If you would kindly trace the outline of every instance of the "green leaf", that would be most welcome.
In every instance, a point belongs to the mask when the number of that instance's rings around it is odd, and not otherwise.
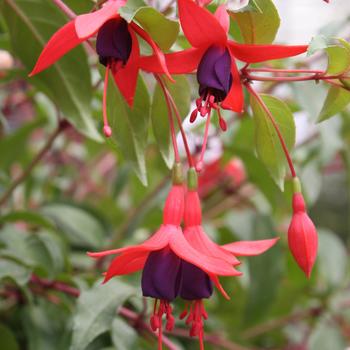
[[[30,276],[32,272],[29,268],[22,265],[14,261],[2,259],[1,257],[0,262],[0,280],[5,278],[9,278],[15,281],[18,285],[23,286],[29,281]]]
[[[154,8],[146,5],[143,1],[128,1],[128,3],[119,10],[120,15],[129,22],[136,20],[143,28],[149,34],[162,50],[166,51],[170,49],[173,44],[176,40],[179,32],[179,25],[177,21],[171,20],[166,17]]]
[[[71,350],[83,350],[99,335],[110,329],[112,322],[116,315],[117,310],[130,296],[134,294],[134,290],[128,285],[116,280],[111,280],[106,284],[102,285],[98,284],[88,291],[83,291],[78,300],[78,304],[74,319],[72,343]]]
[[[277,33],[280,23],[280,19],[276,8],[274,4],[271,0],[255,0],[255,6],[261,10],[259,11],[249,11],[245,12],[231,13],[232,18],[237,21],[239,27],[245,43],[252,44],[268,44],[273,42]]]
[[[277,133],[268,115],[253,95],[251,101],[255,124],[255,137],[257,153],[262,162],[263,162],[270,172],[277,185],[283,190],[287,162]],[[263,101],[272,115],[283,137],[288,150],[291,150],[295,142],[295,125],[293,115],[288,106],[282,101],[272,96],[262,94],[261,97]]]
[[[310,335],[308,340],[307,349],[312,350],[330,350],[328,349],[337,350],[343,350],[347,348],[346,342],[340,330],[336,325],[334,321],[329,318],[323,317],[313,329],[312,333]]]
[[[319,116],[318,121],[319,122],[326,120],[340,112],[350,103],[350,91],[344,88],[333,86],[331,86]]]
[[[84,246],[92,248],[100,248],[103,243],[103,239],[105,235],[105,230],[101,222],[89,212],[82,208],[73,205],[60,203],[54,203],[43,206],[40,211],[43,215],[51,219],[66,236],[69,241],[74,244],[80,246]]]
[[[17,342],[16,338],[14,334],[11,330],[11,329],[6,326],[2,324],[0,324],[0,333],[1,345],[2,349],[7,350],[19,350],[19,346]]]
[[[107,111],[112,131],[112,137],[108,139],[108,143],[120,150],[127,161],[131,163],[137,175],[143,184],[147,185],[146,165],[145,158],[145,153],[147,142],[150,112],[150,100],[147,88],[141,76],[139,76],[133,106],[131,109],[127,104],[115,84],[111,82],[108,87],[107,98]]]
[[[0,224],[15,222],[26,222],[26,223],[49,229],[53,229],[54,227],[52,223],[44,217],[38,213],[29,211],[15,211],[0,217]]]
[[[347,263],[348,261],[346,248],[345,248],[343,243],[336,234],[328,230],[322,229],[318,229],[319,239],[319,244],[318,257],[317,262],[318,270],[322,277],[330,286],[334,287],[338,287],[345,280],[347,271]]]
[[[328,62],[327,73],[330,75],[339,75],[349,70],[350,66],[350,49],[342,46],[337,46],[333,45],[335,46],[330,46],[326,48],[326,50],[328,57]]]
[[[127,323],[123,320],[119,318],[115,318],[112,323],[111,330],[111,335],[113,344],[116,350],[125,350],[134,349],[138,338],[138,335],[134,328],[133,328]]]
[[[259,256],[249,258],[249,283],[248,297],[245,312],[245,320],[246,324],[253,324],[263,319],[268,312],[276,297],[284,267],[283,262],[283,255],[280,245],[277,244],[267,252]],[[255,231],[253,239],[267,239],[277,236],[272,225],[271,219],[267,217],[257,217],[254,223],[255,227]]]
[[[158,83],[154,91],[153,100],[151,110],[151,116],[153,131],[160,152],[167,166],[171,169],[174,159],[173,149],[171,139],[168,115],[168,111],[165,98],[161,88]],[[177,106],[182,117],[186,116],[189,112],[190,104],[190,95],[191,97],[190,87],[187,78],[184,76],[177,76],[175,85],[172,83],[166,84]],[[176,122],[174,122],[175,126]]]
[[[91,77],[86,54],[82,47],[78,47],[61,59],[50,68],[34,77],[30,81],[49,96],[62,111],[65,117],[83,134],[96,140],[101,140],[91,116],[91,102],[92,96]],[[1,10],[9,29],[13,49],[26,68],[28,73],[32,70],[39,55],[52,34],[67,22],[66,18],[56,6],[51,1],[31,0],[0,0]]]

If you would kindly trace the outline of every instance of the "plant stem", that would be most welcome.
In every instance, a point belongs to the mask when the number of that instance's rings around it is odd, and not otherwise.
[[[4,192],[0,198],[0,206],[4,205],[17,187],[19,185],[28,177],[33,169],[41,160],[51,148],[53,144],[56,139],[69,125],[67,121],[63,120],[59,124],[58,128],[50,135],[46,143],[23,172],[15,179],[8,189]]]
[[[61,0],[52,0],[55,5],[64,13],[66,14],[68,18],[73,19],[77,18],[76,17],[76,14]]]
[[[265,68],[251,68],[244,70],[247,72],[260,72],[279,73],[288,73],[286,74],[293,73],[297,73],[297,74],[301,73],[320,74],[320,75],[326,73],[323,71],[319,70],[299,69],[283,69]]]
[[[277,134],[279,139],[290,169],[292,177],[295,178],[296,176],[296,172],[291,158],[287,147],[282,134],[279,127],[270,111],[262,99],[256,91],[251,87],[249,83],[245,83],[245,85],[250,94],[254,96],[255,97],[257,101],[266,113],[268,116]]]
[[[310,81],[314,80],[316,81],[323,80],[327,81],[328,80],[345,78],[343,79],[350,79],[350,77],[348,76],[336,75],[331,75],[329,76],[325,75],[315,74],[307,76],[299,76],[289,77],[291,76],[283,77],[279,77],[273,76],[269,77],[265,77],[254,75],[250,75],[249,73],[247,74],[243,74],[243,78],[245,78],[249,80],[260,81],[278,81],[285,82]]]

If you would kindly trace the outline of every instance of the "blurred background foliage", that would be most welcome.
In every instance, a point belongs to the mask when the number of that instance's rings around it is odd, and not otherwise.
[[[0,0],[0,33],[0,196],[1,206],[0,229],[0,346],[2,350],[155,349],[156,341],[147,328],[148,315],[153,305],[141,298],[139,274],[116,279],[101,287],[101,275],[109,260],[96,262],[86,256],[86,252],[140,242],[151,234],[161,223],[161,210],[169,185],[169,168],[173,162],[164,100],[152,76],[143,73],[139,78],[134,111],[129,110],[112,83],[109,88],[108,109],[115,132],[112,141],[105,142],[100,134],[102,83],[95,57],[88,56],[83,46],[74,50],[52,68],[34,78],[27,78],[46,40],[67,20],[50,0]],[[350,91],[335,89],[325,102],[328,86],[322,82],[270,83],[254,84],[259,91],[275,95],[284,101],[293,113],[296,126],[296,143],[292,154],[302,181],[311,216],[318,228],[320,245],[316,267],[309,281],[298,268],[287,248],[286,233],[291,215],[291,181],[287,176],[283,193],[255,151],[254,122],[250,107],[243,116],[225,113],[230,129],[223,135],[213,123],[202,179],[202,204],[206,231],[218,242],[282,237],[278,244],[262,256],[245,259],[242,265],[243,277],[222,280],[232,299],[229,303],[217,294],[206,305],[211,318],[206,322],[207,349],[279,349],[344,350],[350,339],[349,241],[350,185],[350,120],[347,105],[350,101]],[[231,14],[231,34],[237,41],[250,42],[252,32],[256,32],[255,43],[271,43],[275,38],[280,22],[277,10],[271,0],[252,0],[245,11]],[[334,59],[329,50],[329,38],[340,36],[348,37],[350,32],[344,33],[347,21],[326,27],[312,41],[313,56],[267,63],[263,67],[325,69],[329,55],[328,69],[349,69],[350,63],[340,54]],[[137,12],[143,1],[131,0],[124,16],[135,16],[140,23],[158,25],[154,39],[168,49],[176,50],[189,45],[181,34],[175,42],[178,27],[173,7],[161,1],[149,1],[156,10]],[[169,87],[184,119],[189,112],[198,88],[194,76],[182,77]],[[189,338],[183,323],[179,321],[174,333],[167,335],[177,349],[198,349],[197,342]],[[192,128],[185,122],[193,152],[201,145],[202,125],[201,121]],[[67,5],[78,13],[89,12],[94,4],[90,1],[66,0]],[[184,305],[178,301],[174,307],[178,314]],[[320,113],[324,123],[315,125]],[[350,15],[350,7],[343,9]]]

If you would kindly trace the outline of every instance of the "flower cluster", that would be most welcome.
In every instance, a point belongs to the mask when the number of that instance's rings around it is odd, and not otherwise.
[[[208,318],[202,301],[212,296],[214,285],[228,299],[230,298],[219,281],[220,276],[239,276],[243,274],[234,268],[241,263],[236,256],[249,256],[258,255],[266,251],[276,243],[278,238],[256,241],[248,241],[234,242],[221,246],[212,241],[205,232],[202,226],[202,214],[199,196],[197,190],[197,177],[195,169],[191,168],[188,173],[188,185],[186,189],[182,182],[181,169],[181,164],[176,164],[174,170],[173,183],[166,200],[163,215],[163,222],[158,231],[142,244],[133,246],[89,254],[92,258],[99,258],[111,255],[115,256],[105,274],[104,283],[113,277],[133,273],[143,269],[141,283],[143,295],[155,299],[153,312],[150,321],[151,326],[154,331],[158,330],[159,338],[159,349],[162,345],[162,320],[164,315],[166,322],[166,331],[172,331],[175,322],[170,303],[178,297],[186,301],[186,309],[180,315],[181,320],[186,318],[186,322],[190,327],[190,335],[199,337],[201,346],[203,350],[203,321]]]
[[[243,274],[235,269],[240,263],[236,256],[258,255],[264,252],[276,243],[277,238],[253,242],[247,241],[231,243],[221,246],[210,240],[202,226],[202,214],[199,193],[206,193],[197,184],[197,173],[203,168],[202,163],[205,150],[211,113],[216,110],[220,127],[224,132],[228,126],[221,113],[222,108],[242,114],[244,107],[244,85],[250,93],[255,93],[242,73],[249,64],[299,55],[307,50],[307,45],[290,46],[241,44],[229,39],[230,18],[225,5],[219,5],[214,15],[204,7],[209,1],[177,0],[181,27],[191,47],[181,51],[164,54],[146,31],[133,21],[128,23],[119,15],[119,10],[128,0],[107,0],[98,11],[78,16],[55,33],[46,45],[30,75],[38,74],[53,64],[70,50],[92,37],[96,37],[96,50],[101,64],[106,67],[103,100],[103,132],[107,138],[113,134],[107,119],[106,102],[108,81],[110,74],[128,104],[132,109],[139,69],[153,73],[163,92],[167,103],[171,133],[176,161],[172,186],[165,203],[162,224],[156,233],[140,245],[88,254],[95,259],[111,255],[114,257],[105,274],[105,283],[113,277],[133,273],[142,269],[142,291],[144,296],[154,298],[154,309],[150,322],[152,329],[159,333],[159,349],[162,345],[162,321],[165,316],[167,331],[172,330],[175,322],[171,302],[177,298],[185,299],[187,307],[180,317],[190,326],[190,335],[199,337],[203,350],[203,321],[208,317],[202,301],[211,297],[214,285],[226,299],[230,299],[219,280],[220,276],[239,276]],[[309,277],[317,255],[317,231],[307,214],[299,182],[278,126],[270,116],[288,160],[294,182],[293,217],[288,232],[289,247],[295,259],[306,275]],[[173,82],[171,75],[196,73],[198,84],[198,96],[195,107],[190,116],[190,121],[194,122],[198,116],[207,117],[202,151],[197,164],[193,162],[175,103],[165,85],[162,75],[166,75]],[[232,177],[236,183],[245,178],[244,168],[236,162],[230,162],[223,171],[215,165],[199,181],[210,189],[217,184],[219,178]],[[188,186],[183,185],[182,173],[176,140],[173,115],[177,117],[189,163]],[[154,53],[149,56],[141,56],[139,37],[148,43]],[[247,65],[239,70],[236,60],[243,61]],[[258,100],[262,107],[266,109],[262,100]]]

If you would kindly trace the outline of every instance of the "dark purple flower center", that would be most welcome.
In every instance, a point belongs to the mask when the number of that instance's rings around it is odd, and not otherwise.
[[[97,36],[96,47],[97,52],[99,56],[100,63],[106,66],[114,62],[121,62],[125,65],[130,56],[132,48],[132,38],[129,32],[128,27],[128,23],[124,19],[118,18],[116,19],[112,19],[106,22],[100,29]]]
[[[181,259],[168,248],[166,248],[161,250],[152,252],[149,255],[145,264],[142,275],[142,287],[143,295],[157,299],[171,301],[176,298],[179,292],[181,284],[181,274],[182,268]]]
[[[211,281],[208,275],[203,271],[194,265],[184,261],[182,261],[182,279],[181,288],[179,293],[181,297],[186,300],[199,300],[204,298],[208,298],[212,295],[213,291],[213,286]]]
[[[199,94],[205,99],[208,94],[215,96],[215,102],[220,102],[225,99],[232,85],[231,64],[231,58],[227,48],[223,48],[218,46],[210,46],[204,54],[199,64],[197,72],[197,78],[199,85]]]

